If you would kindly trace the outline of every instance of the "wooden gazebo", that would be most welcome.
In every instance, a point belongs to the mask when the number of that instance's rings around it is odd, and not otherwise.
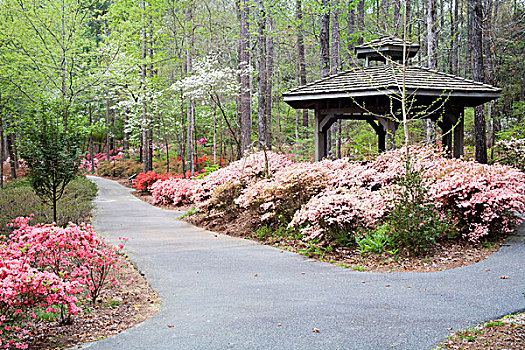
[[[394,146],[394,135],[401,119],[401,94],[404,86],[409,118],[429,118],[435,121],[442,130],[442,143],[449,153],[458,158],[463,155],[464,138],[463,121],[463,107],[474,107],[498,98],[501,90],[495,87],[456,76],[417,66],[405,65],[405,70],[401,63],[404,51],[407,61],[418,53],[419,45],[408,42],[404,44],[401,39],[385,37],[355,47],[357,57],[365,59],[365,67],[355,67],[344,72],[321,79],[289,91],[283,95],[284,101],[296,109],[313,109],[315,113],[315,159],[320,160],[327,156],[327,132],[332,124],[339,119],[364,120],[370,124],[378,136],[378,148],[380,152]],[[371,61],[384,62],[371,67]]]

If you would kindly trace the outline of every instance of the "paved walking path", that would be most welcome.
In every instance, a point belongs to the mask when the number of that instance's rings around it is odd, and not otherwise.
[[[317,261],[250,241],[216,234],[177,220],[180,212],[162,210],[139,200],[130,194],[130,190],[113,181],[100,178],[90,178],[99,186],[94,223],[95,229],[116,244],[118,235],[130,238],[126,248],[132,259],[142,271],[161,299],[161,311],[155,316],[136,326],[110,338],[83,346],[96,349],[392,349],[430,349],[447,336],[449,329],[460,330],[480,322],[525,309],[525,225],[495,254],[481,263],[448,271],[429,273],[401,273],[381,274],[357,272]],[[312,332],[313,327],[319,329],[319,333]],[[505,274],[509,279],[500,279]]]

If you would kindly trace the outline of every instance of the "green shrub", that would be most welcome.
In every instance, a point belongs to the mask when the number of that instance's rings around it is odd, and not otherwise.
[[[10,233],[5,225],[15,218],[21,216],[27,216],[33,213],[34,215],[33,223],[53,223],[53,214],[52,207],[42,202],[40,198],[34,193],[27,180],[22,180],[11,183],[3,189],[0,190],[0,234],[5,234]],[[78,224],[90,221],[91,213],[93,208],[92,201],[97,193],[97,188],[95,184],[83,177],[77,177],[67,185],[63,197],[57,204],[57,224],[62,226],[69,222],[73,222]]]
[[[393,200],[389,203],[390,211],[387,217],[386,222],[391,229],[390,240],[392,247],[399,249],[405,249],[408,254],[413,254],[418,255],[430,249],[435,244],[438,237],[448,234],[453,231],[453,226],[449,217],[445,217],[438,211],[436,206],[428,194],[428,190],[421,176],[421,171],[408,170],[405,176],[400,179],[398,183],[400,186],[395,195]]]
[[[357,251],[363,256],[367,256],[373,254],[380,256],[385,252],[387,252],[393,255],[397,253],[398,249],[389,249],[392,245],[393,238],[391,234],[392,229],[390,228],[388,224],[384,224],[376,229],[367,233],[363,238],[355,237],[358,246]]]
[[[101,176],[105,176],[117,178],[128,178],[134,174],[142,173],[142,167],[139,163],[134,160],[128,159],[130,160],[110,161],[103,161],[99,163],[97,170],[97,174]]]

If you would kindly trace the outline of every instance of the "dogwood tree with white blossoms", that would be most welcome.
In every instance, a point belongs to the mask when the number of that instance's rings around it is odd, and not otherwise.
[[[234,122],[232,123],[229,117],[230,111],[235,111],[234,105],[235,97],[240,94],[240,85],[238,81],[238,77],[241,71],[226,67],[221,67],[220,63],[218,59],[218,55],[209,54],[196,63],[193,68],[193,74],[182,79],[172,85],[171,89],[182,93],[183,97],[195,101],[199,101],[202,105],[206,105],[216,110],[218,109],[224,120],[238,148],[241,149],[240,140],[238,133],[239,125],[237,125],[236,118],[233,118]],[[217,126],[216,113],[213,113],[213,142],[214,156],[216,152],[216,128]],[[193,127],[190,120],[189,127]]]

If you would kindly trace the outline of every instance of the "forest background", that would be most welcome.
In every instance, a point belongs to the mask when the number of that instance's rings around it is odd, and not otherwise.
[[[312,113],[296,111],[282,102],[282,93],[315,80],[362,64],[355,57],[354,46],[385,35],[402,37],[406,29],[406,39],[420,45],[419,53],[413,60],[415,64],[501,87],[502,93],[499,99],[484,106],[483,123],[487,131],[488,160],[498,160],[493,148],[496,141],[523,137],[525,102],[525,2],[518,0],[195,0],[108,1],[95,0],[1,0],[0,8],[0,182],[4,179],[4,160],[10,159],[12,176],[16,176],[19,154],[26,146],[25,139],[48,123],[66,133],[75,135],[86,154],[105,153],[107,158],[121,148],[125,156],[134,149],[143,171],[152,170],[154,157],[166,163],[164,170],[195,173],[199,155],[207,155],[209,164],[237,159],[258,139],[268,148],[310,159],[313,153]],[[333,157],[348,156],[358,158],[376,152],[376,135],[367,123],[356,121],[340,121],[332,126],[330,147]],[[410,124],[411,141],[434,139],[425,120]],[[474,110],[466,109],[466,156],[474,145]]]

